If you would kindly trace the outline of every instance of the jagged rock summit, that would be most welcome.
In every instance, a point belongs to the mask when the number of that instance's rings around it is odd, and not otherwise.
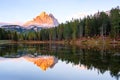
[[[29,26],[33,25],[46,28],[54,27],[59,25],[59,23],[57,19],[51,14],[47,14],[46,12],[42,12],[42,13],[34,18],[32,19],[34,20],[29,21],[24,24],[25,27],[29,27]]]

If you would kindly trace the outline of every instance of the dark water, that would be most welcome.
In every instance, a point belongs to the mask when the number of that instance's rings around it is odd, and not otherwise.
[[[45,44],[7,44],[5,45],[0,45],[0,80],[119,80],[120,74],[120,48],[118,47],[113,47],[108,49],[101,47],[103,48],[95,48],[81,47],[65,45]]]

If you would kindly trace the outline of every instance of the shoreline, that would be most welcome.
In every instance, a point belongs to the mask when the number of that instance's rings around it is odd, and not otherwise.
[[[25,40],[27,41],[23,40],[25,41],[19,41],[5,40],[0,40],[0,45],[9,44],[53,44],[60,45],[58,44],[63,45],[75,47],[78,47],[83,49],[87,49],[90,50],[88,49],[102,50],[107,50],[112,49],[110,50],[118,49],[119,51],[120,47],[120,41],[116,41],[114,44],[112,39],[105,39],[103,43],[103,40],[99,38],[96,39],[92,38],[86,39],[88,38],[80,38],[82,39],[77,39],[73,41],[73,40],[66,41],[68,40],[64,41],[66,40],[62,41],[31,41]]]
[[[94,46],[99,45],[116,45],[114,44],[119,45],[120,45],[120,40],[118,40],[114,41],[113,39],[109,38],[108,37],[103,39],[104,38],[98,37],[100,38],[82,38],[74,40],[68,40],[54,41],[41,41],[27,40],[16,41],[10,40],[0,40],[0,44],[9,44],[9,43],[13,44],[11,43],[15,44],[13,43],[24,44],[22,43],[29,44],[42,44],[46,43],[55,44],[64,44],[77,45],[87,45],[91,46],[96,45]]]

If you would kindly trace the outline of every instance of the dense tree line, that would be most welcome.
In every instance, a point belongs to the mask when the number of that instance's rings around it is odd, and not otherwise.
[[[16,40],[16,42],[19,38],[19,37],[20,33],[19,35],[16,31],[7,31],[1,28],[0,29],[0,40]]]
[[[120,9],[119,7],[115,7],[117,8],[114,8],[107,12],[99,12],[94,15],[90,15],[82,19],[79,19],[68,21],[65,23],[63,23],[56,27],[46,29],[42,29],[42,30],[35,32],[37,31],[31,31],[24,33],[19,33],[15,31],[6,31],[2,29],[0,29],[0,39],[4,39],[17,40],[15,41],[20,40],[36,40],[40,41],[41,39],[41,41],[56,40],[75,40],[79,38],[86,37],[104,36],[108,36],[114,39],[116,39],[120,38]]]

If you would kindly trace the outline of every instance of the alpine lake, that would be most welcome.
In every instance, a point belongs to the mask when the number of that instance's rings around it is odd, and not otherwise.
[[[73,45],[51,44],[0,44],[0,80],[120,80],[120,47],[115,45],[111,47],[107,48],[103,47],[97,48],[82,47]]]

